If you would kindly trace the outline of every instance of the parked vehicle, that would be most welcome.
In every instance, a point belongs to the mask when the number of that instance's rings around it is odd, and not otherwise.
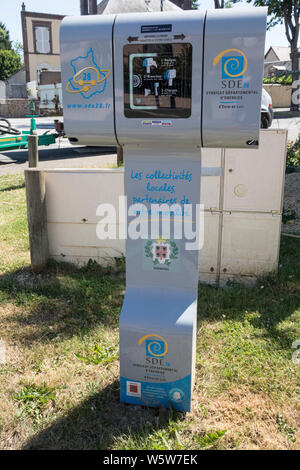
[[[267,128],[271,126],[273,117],[273,114],[272,99],[268,92],[263,88],[262,91],[261,112],[261,128],[267,129]]]

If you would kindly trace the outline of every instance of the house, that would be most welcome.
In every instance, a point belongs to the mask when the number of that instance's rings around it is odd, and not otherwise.
[[[5,81],[0,81],[0,99],[22,99],[27,98],[26,76],[25,71],[25,66],[22,69],[12,75]]]
[[[102,0],[102,2],[98,4],[97,9],[97,14],[108,14],[127,13],[142,12],[161,11],[161,0]],[[164,11],[174,11],[181,9],[169,0],[164,0],[163,5]]]
[[[292,66],[291,64],[290,51],[290,47],[271,46],[265,55],[264,68],[264,77],[268,77],[274,75],[274,73],[282,71],[291,70]],[[299,70],[300,68],[300,58],[299,60]],[[300,48],[298,51],[300,52]]]
[[[60,71],[60,55],[59,32],[61,21],[65,16],[53,14],[47,14],[27,11],[24,2],[22,6],[21,16],[23,41],[25,70],[26,76],[26,82],[31,82],[35,81],[39,84],[39,75],[41,70],[56,71]]]

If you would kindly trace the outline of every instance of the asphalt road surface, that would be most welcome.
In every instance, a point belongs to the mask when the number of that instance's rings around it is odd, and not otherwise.
[[[58,138],[55,144],[39,147],[39,167],[47,169],[52,168],[98,168],[116,165],[117,160],[115,147],[96,147],[74,146],[69,143],[68,139],[64,138]],[[0,152],[0,175],[22,173],[28,166],[28,150],[13,150]],[[54,133],[54,121],[55,117],[41,117],[36,119],[38,134],[42,134],[47,131]],[[21,119],[10,119],[12,127],[22,130],[30,130],[30,118],[23,118]],[[63,118],[57,117],[61,120]]]

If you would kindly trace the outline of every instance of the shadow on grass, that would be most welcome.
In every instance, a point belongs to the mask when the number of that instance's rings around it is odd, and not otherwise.
[[[95,263],[90,263],[87,267],[80,269],[66,263],[51,262],[46,272],[38,276],[33,275],[29,269],[0,276],[0,298],[24,308],[20,313],[12,313],[11,317],[6,318],[6,322],[19,323],[20,327],[13,337],[22,343],[47,342],[52,339],[62,340],[76,335],[80,336],[87,333],[101,324],[105,326],[117,327],[124,294],[125,283],[124,278],[124,266],[113,268],[103,268]],[[280,324],[294,313],[300,307],[300,240],[283,238],[282,243],[279,273],[260,279],[255,287],[248,288],[239,284],[231,284],[226,290],[200,285],[198,303],[198,322],[208,322],[212,323],[224,320],[244,321],[246,317],[262,336],[269,337],[278,344],[279,348],[290,349],[291,339],[284,329],[280,328]]]
[[[6,323],[19,323],[20,328],[16,330],[15,335],[19,342],[25,344],[31,344],[35,342],[43,343],[53,339],[62,339],[85,334],[100,324],[113,327],[117,327],[120,310],[122,305],[124,289],[124,267],[103,268],[95,263],[90,263],[87,267],[80,269],[67,263],[60,263],[50,262],[48,268],[43,274],[34,275],[29,268],[0,276],[0,297],[4,296],[4,301],[10,302],[17,306],[24,307],[20,313],[12,313],[11,317],[6,317]]]
[[[5,300],[23,306],[25,313],[12,316],[8,321],[20,323],[20,328],[14,335],[14,341],[30,343],[47,341],[55,336],[62,339],[90,331],[100,323],[116,327],[123,299],[124,287],[123,268],[107,270],[93,263],[82,269],[77,269],[71,265],[51,263],[44,275],[34,276],[27,270],[10,273],[0,277],[0,294],[5,293]],[[204,286],[199,287],[199,301],[198,318],[199,324],[207,322],[211,323],[231,320],[239,322],[246,320],[256,328],[255,334],[271,338],[278,348],[290,351],[291,340],[279,326],[300,307],[300,244],[298,240],[284,238],[282,242],[279,273],[260,279],[254,288],[247,288],[238,284],[232,284],[225,290]],[[147,438],[151,433],[163,426],[154,409],[123,405],[119,401],[119,381],[115,381],[102,390],[86,399],[79,405],[67,411],[66,414],[28,440],[23,449],[106,449],[114,447],[115,441],[119,438],[118,447],[123,434],[127,441],[130,434],[137,443],[139,437]],[[35,329],[30,330],[31,324]]]
[[[166,414],[163,419],[159,418],[157,410],[145,407],[126,405],[119,402],[119,382],[115,381],[99,392],[93,395],[52,424],[47,429],[41,431],[27,441],[23,448],[27,450],[37,450],[41,449],[46,450],[105,450],[112,447],[116,438],[129,434],[134,438],[147,435],[156,429],[160,429],[168,424],[168,419]]]
[[[290,350],[293,339],[285,329],[279,326],[300,308],[300,240],[282,238],[279,272],[259,279],[254,287],[248,288],[237,283],[231,283],[224,289],[217,289],[213,287],[200,287],[198,298],[198,324],[204,321],[215,322],[226,320],[241,321],[248,320],[257,330],[257,334],[261,337],[269,337],[281,349]]]
[[[2,188],[0,188],[0,192],[7,192],[11,191],[25,188],[25,182],[17,185],[12,185],[8,187]]]

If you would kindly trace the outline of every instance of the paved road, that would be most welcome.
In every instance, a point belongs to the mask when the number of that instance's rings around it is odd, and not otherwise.
[[[69,143],[68,139],[60,138],[54,144],[47,146],[41,146],[39,149],[39,168],[95,168],[116,165],[116,155],[114,147],[96,147],[74,146]],[[6,174],[13,174],[22,173],[28,166],[28,150],[9,151],[0,153],[0,176]],[[44,117],[36,119],[37,123],[37,132],[42,134],[47,130],[54,133],[54,121],[55,117]],[[26,130],[30,129],[30,119],[10,119],[11,126],[22,130]]]

